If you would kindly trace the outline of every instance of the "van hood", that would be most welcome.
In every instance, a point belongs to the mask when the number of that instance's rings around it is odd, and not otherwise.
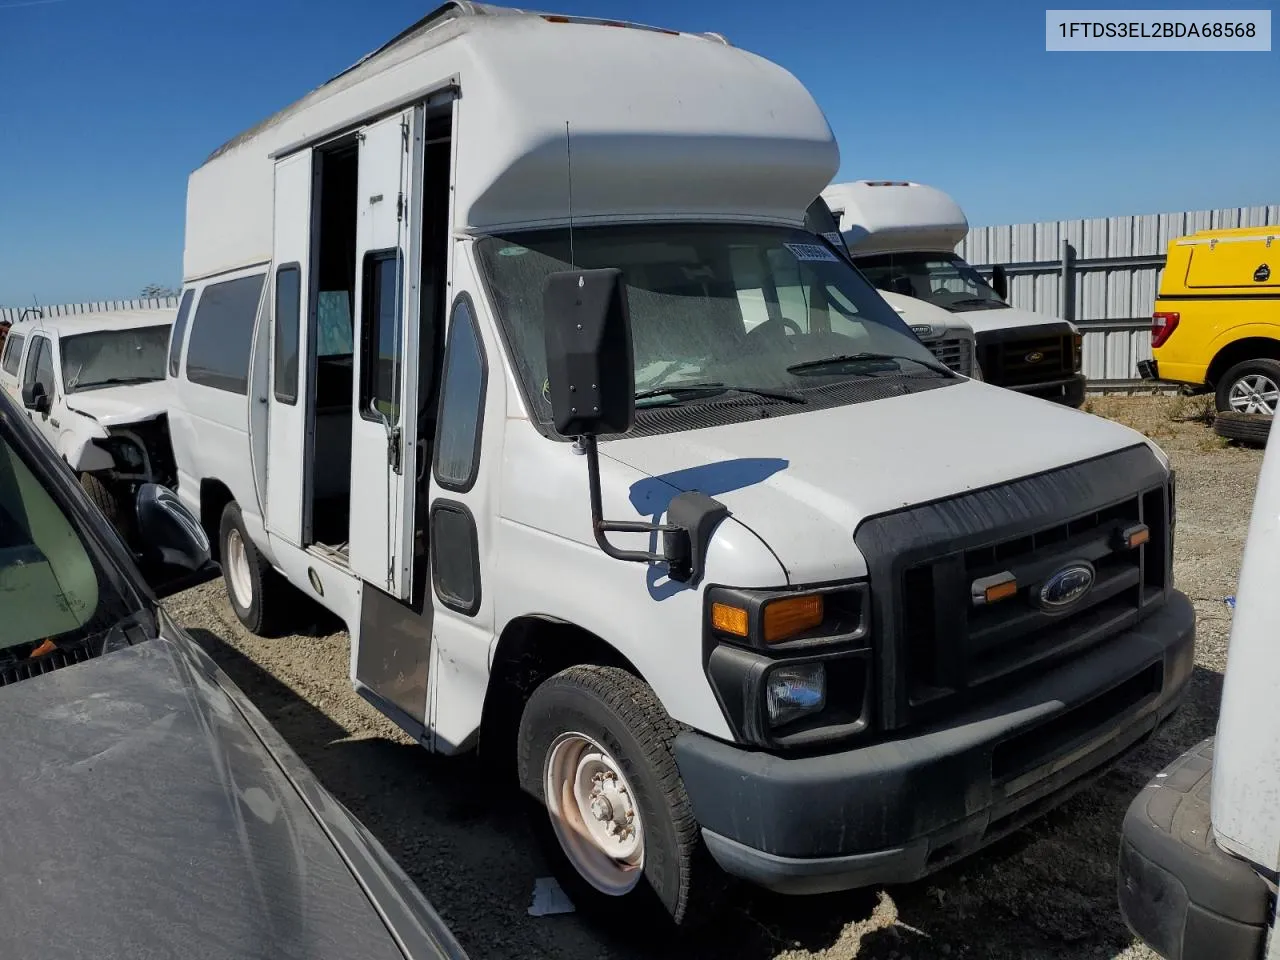
[[[920,299],[889,291],[877,290],[879,294],[917,335],[924,342],[951,336],[969,337],[974,334],[965,314],[952,312]]]
[[[1017,327],[1030,327],[1044,325],[1068,323],[1073,332],[1079,332],[1075,325],[1054,316],[1010,307],[1012,308],[984,309],[957,312],[973,329],[976,334],[980,335],[984,332],[1002,330]]]
[[[725,504],[740,523],[753,530],[774,551],[792,583],[805,583],[864,575],[866,566],[852,539],[856,528],[869,517],[1029,476],[1146,442],[1142,436],[1118,424],[1064,406],[972,381],[899,397],[717,427],[610,441],[600,446],[601,454],[682,490],[701,490]]]
[[[105,427],[126,425],[151,420],[167,412],[171,405],[173,393],[168,380],[88,389],[68,394],[65,400],[69,409],[87,416]]]

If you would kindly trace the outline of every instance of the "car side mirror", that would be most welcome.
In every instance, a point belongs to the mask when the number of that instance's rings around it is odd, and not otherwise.
[[[26,409],[41,413],[45,413],[50,409],[51,403],[43,385],[39,380],[24,384],[22,391],[23,404]]]
[[[632,425],[635,413],[635,380],[629,310],[621,271],[615,268],[555,272],[546,278],[543,297],[548,387],[556,430],[563,436],[593,436],[609,433],[625,433]]]
[[[1008,297],[1008,279],[1006,270],[1004,266],[1000,264],[996,264],[992,268],[991,286],[1000,298],[1007,301]]]
[[[146,483],[139,488],[135,502],[139,541],[143,544],[140,565],[149,584],[158,596],[166,596],[211,578],[219,570],[212,560],[209,540],[199,521],[172,491],[158,484]]]

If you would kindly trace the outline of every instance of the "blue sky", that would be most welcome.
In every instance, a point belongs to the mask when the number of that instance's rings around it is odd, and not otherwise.
[[[807,4],[718,0],[546,0],[545,9],[635,20],[687,30],[712,30],[787,67],[807,85],[827,114],[841,146],[843,178],[913,178],[955,194],[975,225],[1280,202],[1280,131],[1270,110],[1280,86],[1280,54],[1045,53],[1043,7],[1025,1],[916,4],[814,0]],[[179,285],[186,176],[220,142],[295,99],[428,11],[430,0],[0,0],[0,305],[131,297],[146,283]]]

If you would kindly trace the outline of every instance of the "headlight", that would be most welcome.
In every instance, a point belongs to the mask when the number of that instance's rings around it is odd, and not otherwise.
[[[822,662],[808,663],[775,667],[768,673],[765,683],[768,716],[771,726],[778,727],[805,716],[819,712],[826,706],[826,671]]]

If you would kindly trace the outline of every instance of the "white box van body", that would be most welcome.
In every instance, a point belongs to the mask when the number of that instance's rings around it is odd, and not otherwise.
[[[519,777],[556,870],[581,907],[655,899],[679,922],[714,888],[711,863],[774,889],[802,893],[917,878],[1013,829],[1150,733],[1174,709],[1191,669],[1195,618],[1171,582],[1168,463],[1156,446],[1121,426],[957,376],[938,363],[857,271],[803,226],[805,209],[839,166],[829,124],[802,84],[781,68],[711,37],[456,3],[439,10],[307,97],[223,146],[189,179],[184,286],[194,305],[173,339],[179,493],[218,543],[233,608],[247,627],[264,632],[291,584],[343,618],[351,634],[350,676],[357,690],[428,748],[450,754],[477,746]],[[567,396],[545,348],[552,280],[623,277],[630,334],[607,359],[635,380],[634,424],[617,436],[564,437],[554,427],[551,398]],[[678,571],[670,549],[638,564],[616,556],[623,547],[647,557],[666,542],[690,544],[698,562]],[[795,287],[804,294],[801,314],[780,313]],[[762,301],[767,319],[747,330],[745,316]]]
[[[144,483],[175,484],[176,476],[167,420],[173,387],[166,379],[164,358],[177,311],[170,309],[108,311],[49,318],[34,317],[14,324],[0,351],[0,387],[26,409],[37,429],[78,476],[90,497],[128,541],[133,537],[133,506],[137,489]]]
[[[856,181],[830,185],[821,194],[840,222],[841,231],[857,265],[877,287],[915,297],[964,316],[977,337],[978,361],[987,382],[1076,407],[1084,401],[1085,379],[1081,371],[1080,332],[1068,321],[1010,307],[1002,290],[996,290],[954,251],[970,229],[963,211],[951,197],[938,189],[910,181]]]

